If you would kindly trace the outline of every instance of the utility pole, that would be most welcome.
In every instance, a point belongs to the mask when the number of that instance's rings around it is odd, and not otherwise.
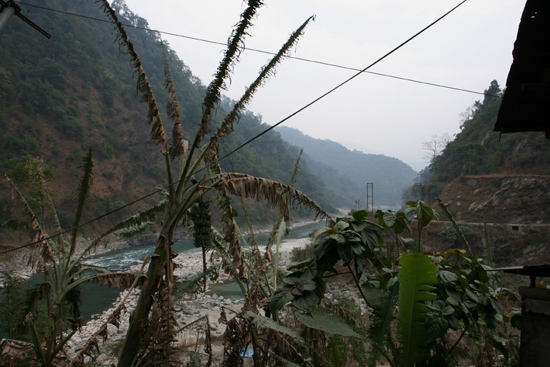
[[[0,33],[11,18],[15,12],[15,7],[9,5],[3,1],[0,4],[1,8],[0,9]]]
[[[374,199],[373,187],[373,183],[367,183],[366,186],[366,210],[368,213],[372,213],[374,216],[374,204],[373,197]],[[369,210],[369,205],[371,209],[371,211],[369,211]]]
[[[15,16],[19,18],[48,38],[51,38],[51,35],[37,25],[21,13],[21,9],[15,0],[10,0],[6,1],[4,0],[0,0],[0,34],[3,29],[11,18]]]

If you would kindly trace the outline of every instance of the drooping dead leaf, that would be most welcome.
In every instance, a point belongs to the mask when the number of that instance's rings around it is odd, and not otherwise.
[[[164,130],[161,117],[159,111],[152,89],[148,81],[141,63],[127,34],[123,26],[120,22],[116,13],[109,4],[107,0],[102,0],[103,6],[105,12],[115,24],[118,34],[119,47],[126,49],[125,53],[129,54],[131,59],[131,64],[137,74],[137,90],[142,93],[141,101],[146,102],[148,107],[147,122],[151,129],[151,139],[154,144],[161,145],[161,152],[164,156],[168,154],[168,145],[166,141]]]
[[[136,275],[131,273],[126,273],[121,272],[117,273],[112,273],[98,274],[93,277],[92,282],[99,284],[103,286],[108,285],[109,287],[124,288],[130,287],[130,286],[136,279]]]

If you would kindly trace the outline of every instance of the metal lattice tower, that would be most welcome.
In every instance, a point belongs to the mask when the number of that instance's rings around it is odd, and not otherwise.
[[[373,197],[374,199],[373,187],[374,183],[367,183],[366,186],[366,211],[374,214],[374,204]]]

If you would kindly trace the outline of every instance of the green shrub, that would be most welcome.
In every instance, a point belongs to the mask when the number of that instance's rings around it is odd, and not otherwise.
[[[83,129],[84,131],[82,122],[75,117],[67,116],[57,121],[56,127],[58,131],[68,137],[74,138],[78,138],[82,137]]]
[[[107,171],[102,173],[103,177],[109,180],[113,179],[115,176],[116,175],[114,171]]]
[[[100,159],[108,159],[112,157],[114,153],[114,149],[112,145],[105,141],[99,140],[97,140],[92,143],[92,149],[96,157]]]

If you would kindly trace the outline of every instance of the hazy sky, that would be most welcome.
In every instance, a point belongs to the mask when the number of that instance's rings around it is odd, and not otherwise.
[[[422,143],[433,135],[459,132],[460,114],[483,96],[428,86],[364,73],[327,97],[285,123],[313,137],[337,141],[351,149],[397,157],[418,170],[426,165]],[[458,4],[461,0],[271,0],[260,9],[246,42],[247,47],[276,52],[292,32],[311,15],[316,15],[316,20],[310,24],[292,55],[299,57],[360,69],[366,67]],[[370,71],[482,92],[494,78],[504,87],[512,58],[512,50],[525,0],[469,0],[447,17],[374,67]],[[226,41],[245,6],[241,0],[203,0],[199,1],[171,0],[125,0],[131,10],[149,21],[150,28],[220,42]],[[274,124],[353,75],[353,71],[288,59],[279,66],[276,75],[257,94],[249,109],[263,116],[263,123]],[[205,85],[209,83],[220,61],[224,47],[177,37],[163,35],[182,60]],[[232,83],[225,94],[237,100],[247,85],[253,81],[259,70],[269,59],[268,55],[244,51],[232,77]]]

